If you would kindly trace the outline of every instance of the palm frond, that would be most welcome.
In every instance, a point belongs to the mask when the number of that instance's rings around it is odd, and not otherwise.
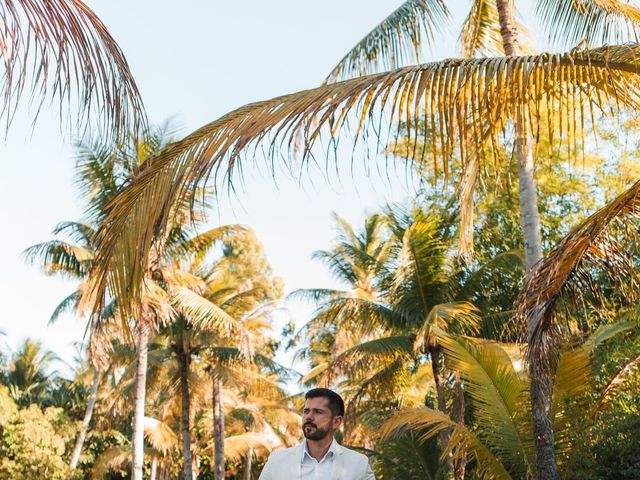
[[[552,42],[559,45],[571,47],[581,42],[586,42],[587,46],[628,41],[638,41],[638,33],[640,33],[640,9],[633,5],[628,0],[537,0],[536,9]]]
[[[67,313],[73,311],[77,308],[79,302],[82,294],[80,291],[74,291],[62,300],[56,307],[51,315],[47,325],[53,325],[58,319],[62,314]]]
[[[616,236],[615,229],[621,225],[625,241],[636,244],[635,234],[624,228],[640,215],[640,181],[632,187],[572,229],[539,264],[534,274],[526,282],[515,303],[516,320],[522,329],[527,323],[528,350],[527,359],[543,377],[548,376],[558,358],[562,338],[560,334],[562,317],[556,310],[562,298],[582,306],[586,293],[598,299],[601,293],[596,286],[598,282],[592,277],[600,271],[610,278],[618,293],[630,304],[634,302],[639,281],[635,272],[634,256],[630,253],[634,248],[622,248],[621,239]]]
[[[474,0],[472,4],[471,9],[463,24],[459,38],[462,56],[467,57],[474,57],[484,55],[494,55],[499,56],[504,55],[504,50],[500,30],[500,26],[496,2],[491,0]]]
[[[508,354],[498,344],[474,342],[470,339],[452,336],[440,331],[438,335],[438,343],[444,352],[446,361],[452,370],[459,372],[464,383],[465,391],[471,398],[475,416],[478,420],[478,435],[488,444],[495,455],[516,468],[526,468],[533,463],[525,456],[529,448],[526,432],[522,432],[518,419],[526,402],[526,386],[515,370]],[[519,471],[523,476],[526,470]]]
[[[202,328],[213,329],[220,332],[223,335],[236,335],[244,339],[241,343],[248,349],[249,341],[248,334],[245,329],[240,323],[221,308],[195,292],[187,288],[176,286],[172,289],[171,298],[176,310],[180,312],[190,321]]]
[[[316,289],[297,289],[291,292],[287,295],[287,299],[315,302],[315,303],[334,299],[340,297],[346,296],[348,292],[343,290],[314,288]]]
[[[303,136],[303,159],[310,161],[312,147],[324,131],[334,138],[349,125],[349,112],[359,120],[355,138],[361,138],[368,128],[383,135],[382,120],[389,117],[406,121],[412,134],[417,135],[418,119],[424,114],[432,135],[436,136],[432,153],[435,164],[442,158],[445,175],[449,172],[447,165],[456,146],[468,146],[459,152],[463,163],[508,127],[508,118],[526,110],[529,123],[561,124],[565,133],[576,127],[574,121],[612,106],[623,105],[636,108],[640,103],[637,75],[640,71],[640,45],[630,44],[560,54],[495,58],[452,60],[399,69],[391,72],[362,77],[244,106],[201,128],[180,141],[170,145],[144,164],[136,177],[111,204],[97,237],[99,253],[93,280],[98,299],[110,284],[113,295],[124,300],[119,306],[129,310],[138,300],[152,242],[158,232],[165,229],[171,217],[171,207],[187,192],[194,192],[202,181],[222,176],[230,182],[237,169],[241,172],[240,153],[271,138],[269,153],[275,156],[279,146],[292,147],[297,133]],[[550,136],[557,139],[558,129]]]
[[[91,476],[92,480],[105,479],[109,472],[122,467],[131,462],[131,448],[124,446],[112,446],[107,449],[98,456],[91,470]]]
[[[434,34],[442,30],[448,22],[449,13],[445,2],[441,0],[406,0],[403,4],[365,36],[361,41],[346,54],[330,73],[325,82],[330,83],[371,73],[393,69],[413,63],[420,63],[423,44],[423,34],[428,42],[433,41]]]
[[[467,333],[469,334],[477,332],[480,322],[479,309],[469,302],[452,302],[450,303],[435,305],[429,312],[422,326],[416,335],[416,339],[414,345],[414,351],[421,352],[432,340],[432,332],[440,330],[452,333]]]
[[[147,440],[152,447],[161,452],[165,453],[177,446],[179,442],[176,434],[169,425],[155,418],[144,416],[144,433]]]
[[[592,416],[605,409],[609,401],[614,394],[623,387],[625,383],[638,367],[640,364],[640,353],[638,353],[623,364],[608,381],[606,386],[603,390],[592,412]]]
[[[94,258],[94,252],[87,248],[62,241],[57,240],[53,240],[31,246],[23,252],[24,257],[27,262],[33,264],[38,263],[42,269],[47,275],[60,274],[68,276],[75,279],[81,279],[85,277],[91,267],[88,265]]]
[[[446,461],[450,454],[455,460],[466,454],[471,454],[476,462],[476,474],[481,479],[511,480],[512,478],[501,461],[473,433],[463,425],[456,422],[442,412],[424,407],[404,409],[383,423],[379,431],[379,435],[384,438],[388,438],[407,433],[413,434],[423,441],[427,440],[446,430],[452,430],[449,440],[448,448],[442,452],[441,460]]]
[[[0,6],[0,27],[2,31],[2,62],[4,70],[0,84],[0,95],[3,99],[3,106],[0,112],[0,119],[4,120],[8,130],[16,109],[25,94],[36,99],[36,117],[47,99],[58,99],[61,111],[65,111],[65,106],[78,108],[77,123],[83,123],[98,115],[103,124],[103,138],[113,135],[125,135],[132,131],[139,131],[146,123],[142,101],[122,51],[95,13],[79,0],[61,0],[57,2],[42,0],[21,0],[9,2],[3,2]]]

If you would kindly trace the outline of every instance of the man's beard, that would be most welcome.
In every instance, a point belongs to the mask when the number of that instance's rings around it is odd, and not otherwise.
[[[303,424],[303,433],[306,439],[313,440],[321,440],[325,438],[330,433],[330,429],[319,429],[316,425],[311,423]],[[307,429],[307,428],[308,425],[311,425],[315,428]]]

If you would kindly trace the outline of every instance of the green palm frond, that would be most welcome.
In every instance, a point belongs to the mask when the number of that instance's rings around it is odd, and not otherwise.
[[[4,119],[7,129],[24,94],[36,101],[36,115],[46,101],[58,99],[62,113],[69,105],[72,94],[77,94],[78,98],[71,104],[78,108],[77,121],[78,125],[94,118],[97,111],[101,117],[103,138],[110,138],[114,134],[123,136],[144,127],[146,121],[141,98],[122,51],[95,13],[79,0],[61,0],[54,3],[43,0],[21,0],[10,2],[3,2],[0,6],[0,23],[3,33],[2,62],[4,70],[0,84],[0,96],[4,100],[0,118]]]
[[[578,130],[578,125],[592,114],[612,106],[622,105],[635,108],[640,106],[637,74],[640,70],[640,47],[633,44],[558,54],[443,61],[362,77],[244,106],[201,128],[180,141],[170,145],[144,165],[136,177],[111,204],[97,237],[99,252],[93,286],[99,299],[109,283],[114,296],[128,300],[120,305],[127,315],[140,296],[140,289],[153,239],[170,222],[172,206],[181,199],[184,192],[194,191],[207,178],[219,181],[221,177],[231,181],[235,172],[241,169],[240,153],[271,138],[270,154],[275,155],[279,145],[293,146],[292,142],[299,133],[303,138],[303,159],[309,160],[313,146],[323,132],[335,137],[348,125],[350,116],[356,116],[358,127],[353,135],[359,139],[368,128],[380,133],[379,123],[388,118],[405,120],[412,135],[417,135],[418,119],[424,116],[436,141],[432,142],[434,163],[442,159],[445,175],[449,172],[448,162],[455,148],[463,146],[459,153],[463,164],[509,126],[509,118],[528,111],[528,123],[549,125],[552,139],[557,139],[560,131],[555,125],[562,125],[562,137]]]
[[[638,41],[638,33],[640,33],[640,9],[627,0],[537,0],[536,5],[537,12],[552,42],[565,46],[571,47],[583,41],[589,46],[596,44],[618,43],[631,40]]]
[[[94,260],[94,252],[87,248],[58,240],[52,240],[47,242],[34,245],[25,250],[23,254],[26,261],[31,264],[38,263],[47,275],[61,274],[74,279],[83,279],[89,271],[91,262]]]
[[[342,327],[346,327],[351,331],[360,335],[369,335],[377,328],[381,326],[392,326],[399,323],[403,323],[402,317],[388,306],[382,303],[358,298],[341,297],[324,303],[315,314],[313,320],[308,324],[308,328],[317,325],[322,325],[326,326],[335,325]]]
[[[346,296],[349,293],[343,290],[330,289],[317,288],[313,289],[297,289],[291,292],[287,295],[287,299],[307,301],[316,302],[320,302]]]
[[[429,343],[433,341],[432,335],[434,331],[446,331],[452,333],[468,334],[477,333],[480,321],[479,310],[472,304],[468,302],[453,302],[449,303],[435,305],[429,312],[422,326],[416,335],[416,339],[413,347],[415,352],[422,352]]]
[[[356,46],[351,49],[331,72],[325,82],[330,83],[371,73],[393,69],[413,63],[421,62],[424,35],[429,43],[433,41],[434,33],[441,32],[448,23],[449,12],[444,1],[440,0],[406,0],[403,4],[365,36]]]
[[[64,221],[66,222],[61,222],[56,225],[52,233],[55,235],[64,234],[69,236],[71,240],[79,244],[84,247],[88,248],[92,245],[93,238],[96,232],[92,225],[86,223],[70,221]]]
[[[379,435],[384,438],[388,438],[407,433],[416,434],[423,442],[447,430],[451,430],[448,448],[441,454],[441,461],[446,461],[450,454],[456,460],[465,454],[472,455],[476,463],[475,473],[481,479],[509,480],[513,478],[499,459],[473,433],[463,425],[455,422],[442,412],[424,407],[404,409],[386,421],[379,430]]]
[[[387,336],[363,342],[353,346],[337,355],[330,363],[326,372],[348,372],[353,377],[364,376],[382,363],[387,364],[402,356],[408,360],[411,356],[412,347],[414,339],[409,336]]]
[[[82,294],[80,291],[75,291],[69,295],[62,300],[56,307],[51,315],[47,325],[52,325],[57,322],[57,321],[62,314],[70,312],[75,311],[81,298]]]
[[[239,225],[224,225],[207,230],[183,241],[171,246],[173,250],[186,254],[199,256],[203,256],[216,244],[222,241],[229,236],[246,231],[246,227]]]
[[[530,447],[526,432],[522,432],[522,425],[518,418],[523,418],[522,412],[527,399],[526,383],[522,381],[514,368],[510,357],[499,345],[487,342],[481,343],[466,338],[452,336],[440,331],[438,335],[438,343],[444,352],[446,361],[452,370],[459,372],[464,384],[465,392],[471,398],[475,416],[478,422],[478,434],[496,456],[520,471],[522,475],[526,474],[526,469],[532,465],[532,459],[527,458],[526,454]]]
[[[123,467],[131,462],[131,448],[127,446],[113,446],[108,448],[98,456],[91,470],[91,476],[92,480],[104,479],[110,472]]]
[[[146,439],[153,448],[164,454],[173,448],[179,445],[178,437],[171,427],[166,423],[154,418],[145,416],[144,419],[144,434]]]
[[[487,275],[498,272],[510,273],[512,272],[522,277],[525,271],[525,263],[524,252],[518,248],[510,251],[501,252],[489,260],[484,262],[465,279],[463,284],[460,288],[460,298],[472,298],[474,294],[481,292],[485,284]]]
[[[248,348],[250,343],[248,334],[242,325],[234,318],[221,308],[195,292],[187,288],[177,286],[173,288],[170,296],[175,309],[183,314],[189,321],[202,328],[214,329],[224,335],[236,335],[240,338],[245,339],[241,342]]]

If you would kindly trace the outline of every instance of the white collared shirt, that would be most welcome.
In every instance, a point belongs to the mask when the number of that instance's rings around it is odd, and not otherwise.
[[[301,475],[300,480],[329,480],[331,477],[338,444],[334,438],[329,449],[323,458],[319,462],[309,454],[307,447],[307,441],[304,439],[303,446],[304,444],[301,462]]]

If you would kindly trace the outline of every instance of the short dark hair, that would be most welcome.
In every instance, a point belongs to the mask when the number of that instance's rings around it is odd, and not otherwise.
[[[344,402],[339,394],[329,389],[325,388],[315,388],[308,391],[305,395],[305,399],[316,398],[323,397],[329,399],[329,408],[333,416],[339,416],[344,417],[345,409]]]

